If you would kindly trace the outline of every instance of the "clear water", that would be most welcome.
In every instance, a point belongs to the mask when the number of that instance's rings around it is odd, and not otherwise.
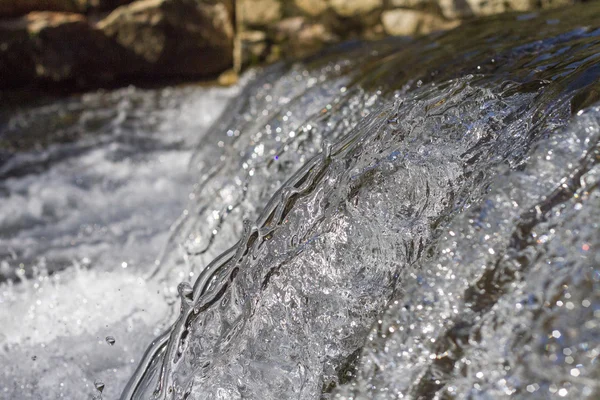
[[[6,162],[1,227],[7,249],[2,274],[2,369],[0,395],[10,398],[235,399],[341,399],[552,398],[595,399],[600,395],[600,332],[599,171],[600,108],[593,105],[599,98],[600,5],[590,4],[528,17],[506,15],[422,39],[346,45],[303,63],[273,66],[235,89],[178,88],[97,93],[10,114],[6,137],[23,137],[34,125],[49,126],[57,139],[37,149],[14,151]],[[53,109],[78,116],[57,126],[39,121]],[[87,130],[83,115],[105,121],[104,127]],[[70,156],[45,156],[48,162],[31,162],[53,151]],[[207,131],[206,127],[224,107],[224,113]]]

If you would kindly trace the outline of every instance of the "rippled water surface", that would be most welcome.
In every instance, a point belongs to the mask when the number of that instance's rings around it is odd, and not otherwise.
[[[190,87],[155,90],[126,89],[95,93],[3,112],[0,197],[1,348],[0,396],[8,398],[199,399],[343,399],[552,398],[595,399],[600,398],[600,278],[599,225],[600,97],[600,6],[593,3],[545,14],[515,14],[474,22],[450,32],[412,40],[348,44],[301,63],[271,66],[232,90]]]

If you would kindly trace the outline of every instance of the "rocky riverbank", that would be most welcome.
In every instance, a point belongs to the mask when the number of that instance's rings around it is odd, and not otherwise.
[[[376,39],[389,35],[415,35],[453,27],[474,17],[510,11],[522,11],[570,5],[574,0],[282,0],[5,0],[0,3],[0,88],[16,88],[34,84],[62,84],[84,87],[112,84],[117,81],[136,79],[149,80],[172,78],[189,79],[215,77],[226,71],[238,71],[249,65],[285,58],[295,58],[307,56],[330,44],[350,39]]]

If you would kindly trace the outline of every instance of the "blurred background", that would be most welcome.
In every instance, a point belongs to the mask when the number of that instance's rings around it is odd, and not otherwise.
[[[572,4],[576,0],[135,0],[0,0],[0,89],[39,86],[51,86],[63,89],[96,87],[134,81],[141,82],[159,79],[212,79],[219,77],[222,84],[235,82],[238,72],[249,66],[285,58],[305,57],[332,43],[355,39],[377,39],[390,35],[415,35],[454,27],[475,17],[505,12],[535,10]]]

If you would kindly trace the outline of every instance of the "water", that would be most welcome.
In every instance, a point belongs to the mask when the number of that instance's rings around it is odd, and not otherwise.
[[[299,64],[273,66],[234,89],[183,88],[96,93],[11,114],[6,137],[21,137],[44,116],[57,110],[80,116],[51,127],[50,141],[36,150],[25,147],[5,163],[2,229],[6,251],[2,291],[2,356],[1,396],[19,398],[228,399],[566,398],[595,400],[600,394],[600,280],[598,243],[600,107],[594,106],[599,97],[600,5],[589,5],[527,17],[507,15],[414,41],[399,39],[372,44],[349,44]],[[206,131],[223,106],[224,114]]]
[[[40,100],[33,107],[3,113],[2,136],[5,151],[2,155],[0,193],[0,332],[0,399],[86,399],[97,393],[97,381],[104,382],[103,398],[117,398],[145,347],[167,322],[169,286],[147,279],[161,256],[160,251],[167,242],[172,224],[182,215],[194,177],[187,169],[194,146],[238,89],[211,89],[188,87],[151,90],[127,88],[109,92],[96,92],[55,101]],[[178,271],[180,281],[186,277],[187,271]]]

